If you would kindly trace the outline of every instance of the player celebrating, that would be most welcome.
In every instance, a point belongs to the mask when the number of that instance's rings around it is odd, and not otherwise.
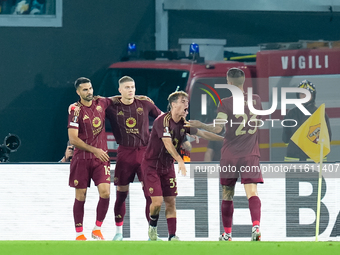
[[[175,198],[177,195],[177,190],[176,175],[174,169],[174,159],[178,162],[179,171],[182,175],[186,175],[186,169],[183,160],[179,154],[180,145],[183,143],[186,133],[190,133],[190,128],[186,126],[186,122],[184,119],[188,110],[188,94],[182,91],[177,91],[169,95],[168,99],[170,108],[170,112],[165,113],[159,116],[154,122],[149,143],[146,150],[144,159],[142,163],[142,171],[144,174],[144,184],[145,190],[151,198],[149,231],[148,232],[150,240],[154,241],[158,240],[157,231],[157,223],[161,206],[164,200],[166,209],[165,210],[167,221],[169,235],[168,240],[180,240],[176,235],[176,213]],[[193,127],[190,134],[196,134],[206,139],[217,140],[221,140],[224,138],[208,132],[200,131]]]
[[[93,90],[91,82],[88,78],[80,77],[75,82],[76,91],[80,98],[77,110],[72,109],[69,115],[68,128],[69,141],[76,147],[74,153],[70,166],[69,185],[75,188],[75,200],[73,210],[74,219],[76,231],[76,240],[87,240],[83,232],[83,225],[84,207],[86,196],[87,187],[90,187],[91,177],[97,187],[100,197],[97,207],[97,216],[95,226],[92,232],[92,238],[97,239],[104,240],[101,230],[101,226],[106,215],[109,206],[110,186],[110,166],[109,157],[107,153],[107,143],[105,133],[103,130],[105,126],[105,110],[111,103],[110,99],[103,98],[93,99]]]
[[[220,182],[222,186],[223,194],[222,206],[221,207],[222,219],[225,232],[220,236],[220,240],[225,241],[232,241],[232,221],[234,209],[233,201],[235,185],[240,173],[241,176],[241,183],[244,184],[244,188],[249,202],[249,206],[253,227],[251,241],[260,241],[261,235],[260,230],[261,202],[258,196],[257,189],[257,183],[263,183],[262,174],[260,170],[259,161],[260,155],[258,141],[258,131],[256,127],[248,125],[248,120],[256,120],[257,116],[251,113],[246,103],[244,106],[244,115],[233,115],[233,97],[229,97],[222,100],[222,102],[218,107],[217,119],[227,120],[226,127],[225,137],[221,152],[221,158],[220,163],[221,169],[232,166],[236,167],[237,172],[231,172],[221,173],[220,178]],[[236,86],[243,91],[245,103],[247,100],[247,93],[244,92],[243,87],[245,76],[243,70],[236,68],[231,68],[227,73],[227,83]],[[207,125],[195,120],[190,121],[190,125],[195,127],[202,128],[215,133],[220,133],[224,127],[224,124],[220,125],[212,126]],[[262,110],[260,97],[254,94],[252,98],[255,109]],[[250,166],[253,170],[257,167],[257,171],[249,172],[242,172],[242,167]]]
[[[143,186],[143,175],[141,171],[141,162],[144,155],[149,138],[149,116],[155,118],[162,113],[151,101],[139,99],[142,97],[135,97],[135,82],[130,76],[124,76],[119,81],[119,91],[122,97],[112,97],[113,104],[107,108],[106,115],[110,122],[116,141],[119,145],[114,176],[114,183],[117,187],[116,196],[116,200],[114,210],[116,226],[116,234],[112,240],[119,241],[123,240],[122,229],[125,212],[125,200],[128,194],[129,188],[129,183],[133,182],[136,173]],[[149,221],[149,210],[151,202],[151,198],[146,195],[146,208],[145,212],[147,220]]]

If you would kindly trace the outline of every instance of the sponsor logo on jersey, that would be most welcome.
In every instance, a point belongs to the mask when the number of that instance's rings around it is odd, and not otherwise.
[[[130,129],[126,129],[126,133],[129,134],[139,134],[139,130],[137,129],[132,129],[134,128]]]
[[[123,111],[121,111],[116,115],[120,115],[124,116],[124,115]]]
[[[101,125],[101,121],[99,117],[95,117],[92,121],[92,123],[93,127],[97,128]]]
[[[129,117],[126,121],[126,126],[130,128],[133,128],[136,124],[136,119],[132,117]]]
[[[83,118],[83,120],[89,119],[89,118],[86,114]]]
[[[136,109],[136,110],[139,115],[142,115],[144,111],[143,112],[143,108],[139,107]]]

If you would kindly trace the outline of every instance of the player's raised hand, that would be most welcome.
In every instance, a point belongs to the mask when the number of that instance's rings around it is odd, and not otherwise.
[[[95,148],[93,153],[95,153],[93,154],[103,162],[107,162],[109,161],[109,157],[107,153],[108,152],[103,151],[102,149],[96,148]]]
[[[201,122],[197,120],[189,120],[190,126],[188,127],[192,127],[201,128],[202,126],[202,122]]]
[[[187,172],[185,165],[183,161],[179,162],[178,163],[178,173],[180,173],[184,176],[186,176],[186,172]]]

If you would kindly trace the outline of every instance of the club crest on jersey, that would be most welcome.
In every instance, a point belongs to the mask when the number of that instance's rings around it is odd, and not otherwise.
[[[74,180],[74,185],[77,186],[79,182],[77,181],[79,180]]]
[[[97,128],[98,127],[101,125],[101,121],[99,117],[95,117],[92,122],[93,127]]]
[[[136,110],[139,115],[142,115],[143,113],[143,108],[139,107],[136,109]]]
[[[126,126],[130,128],[133,128],[136,124],[136,119],[132,117],[129,117],[126,121]]]
[[[149,189],[150,194],[153,194],[154,189],[151,187]]]
[[[310,141],[316,144],[318,143],[319,139],[320,132],[321,128],[321,123],[318,124],[310,127],[309,128],[308,136],[307,136]]]
[[[101,106],[99,104],[96,108],[97,111],[102,112],[103,110]]]

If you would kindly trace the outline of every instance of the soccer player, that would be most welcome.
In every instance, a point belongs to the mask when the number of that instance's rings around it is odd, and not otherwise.
[[[161,206],[164,199],[169,236],[168,241],[180,240],[176,235],[176,215],[175,198],[177,195],[177,189],[176,176],[174,168],[174,159],[178,162],[179,171],[182,175],[186,175],[186,169],[183,160],[179,154],[180,147],[187,133],[190,133],[190,129],[184,119],[188,110],[188,94],[182,91],[177,91],[169,95],[168,99],[170,108],[170,111],[159,116],[154,122],[149,141],[142,164],[142,171],[144,174],[144,183],[145,191],[151,198],[152,202],[150,208],[150,220],[148,233],[150,240],[154,241],[158,240],[157,231],[157,223]],[[223,140],[223,137],[207,132],[198,130],[193,127],[190,134],[195,134],[206,139],[217,140]]]
[[[133,183],[136,173],[143,186],[143,175],[141,169],[141,162],[145,152],[149,139],[149,116],[155,118],[162,113],[152,102],[142,99],[135,97],[135,82],[130,76],[124,76],[119,81],[119,91],[122,97],[112,97],[113,103],[106,109],[106,116],[110,122],[116,141],[119,145],[114,176],[114,183],[117,187],[115,204],[114,209],[116,228],[116,233],[113,239],[115,241],[119,241],[123,240],[122,229],[126,209],[125,202],[129,189],[129,183]],[[149,221],[149,210],[151,202],[151,198],[145,195],[146,201],[146,207],[145,212],[147,220]]]
[[[90,181],[93,180],[98,189],[99,195],[99,201],[97,207],[97,214],[95,226],[92,232],[92,238],[97,239],[104,240],[101,230],[101,226],[106,215],[109,206],[110,186],[110,166],[109,157],[107,153],[107,142],[104,130],[105,126],[105,110],[111,103],[110,99],[103,98],[93,99],[93,90],[91,82],[88,78],[80,77],[75,82],[76,91],[80,98],[77,104],[79,108],[70,112],[68,123],[68,134],[70,143],[75,146],[74,154],[70,166],[69,185],[75,188],[75,200],[73,210],[74,219],[76,231],[76,240],[87,240],[83,232],[83,226],[84,206],[86,198],[87,187],[90,187]]]
[[[258,131],[255,123],[258,116],[250,112],[246,103],[244,104],[244,115],[233,115],[233,96],[226,98],[222,99],[222,103],[218,107],[217,119],[223,120],[225,124],[219,124],[214,126],[210,126],[195,120],[190,120],[190,125],[195,127],[202,128],[215,133],[220,133],[224,127],[226,128],[224,141],[222,146],[220,163],[221,169],[228,169],[234,168],[235,173],[231,170],[220,174],[220,182],[222,186],[222,205],[221,207],[222,219],[225,232],[218,238],[222,241],[232,241],[232,221],[234,209],[233,202],[235,184],[240,174],[241,182],[244,186],[249,205],[250,212],[253,226],[251,241],[260,241],[261,236],[260,229],[261,202],[258,196],[257,187],[257,183],[263,183],[262,174],[260,170],[259,161],[260,155],[258,141]],[[244,99],[247,102],[247,93],[244,92],[243,87],[245,80],[244,72],[240,69],[236,68],[230,68],[227,73],[227,83],[235,86],[243,91]],[[254,93],[252,99],[255,109],[262,110],[260,97]],[[247,172],[243,170],[247,167],[257,170]],[[249,126],[248,120],[252,120]]]

